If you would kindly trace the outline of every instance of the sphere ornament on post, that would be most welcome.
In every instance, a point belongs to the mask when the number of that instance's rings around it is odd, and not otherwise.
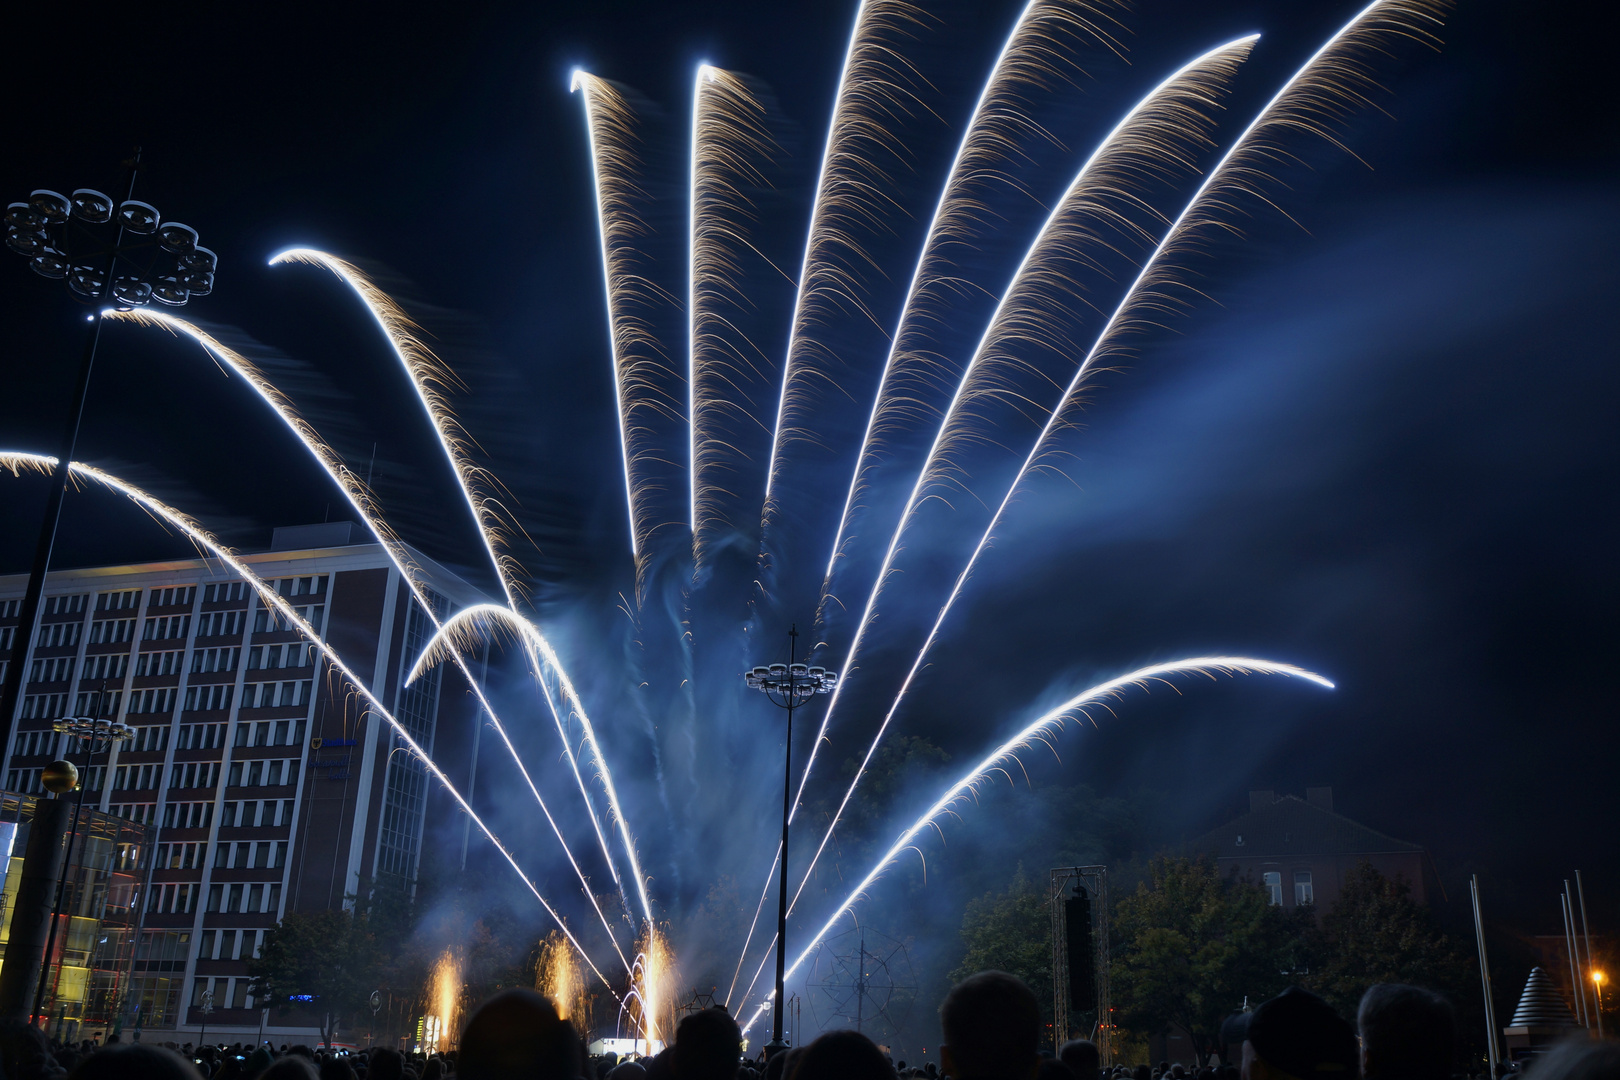
[[[816,695],[830,693],[837,685],[839,674],[820,666],[807,665],[796,661],[797,626],[789,630],[789,662],[757,666],[745,673],[745,686],[763,693],[775,704],[787,710],[783,815],[780,855],[779,900],[773,1021],[773,1038],[764,1048],[768,1059],[788,1048],[783,1031],[785,966],[785,942],[787,907],[787,868],[789,825],[792,814],[792,762],[791,757],[792,717],[794,708]]]
[[[62,795],[74,791],[79,785],[79,770],[72,762],[60,759],[51,762],[42,768],[40,783],[45,789],[55,795]]]

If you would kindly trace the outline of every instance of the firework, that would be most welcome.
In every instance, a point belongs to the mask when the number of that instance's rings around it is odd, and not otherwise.
[[[884,364],[832,545],[824,577],[823,605],[855,510],[876,467],[879,443],[913,423],[934,387],[959,377],[947,358],[928,348],[928,333],[947,317],[950,299],[975,283],[963,277],[972,271],[950,258],[950,249],[971,245],[988,231],[986,204],[999,188],[1019,188],[1008,162],[1024,154],[1023,141],[1032,133],[1025,100],[1030,92],[1066,78],[1076,65],[1073,55],[1083,42],[1117,54],[1121,46],[1110,31],[1112,12],[1121,6],[1110,3],[1075,3],[1071,0],[1029,0],[1006,41],[970,117],[924,239]]]
[[[725,523],[719,485],[736,451],[727,423],[747,417],[738,396],[764,377],[756,358],[764,358],[758,347],[738,331],[734,314],[747,306],[738,249],[750,247],[746,229],[753,207],[742,189],[767,183],[759,165],[772,156],[774,145],[764,122],[764,108],[740,76],[707,64],[698,67],[693,92],[690,178],[688,436],[688,471],[694,570],[701,569],[707,539]]]
[[[655,415],[679,419],[680,411],[663,389],[671,374],[643,310],[667,298],[638,267],[637,241],[648,231],[634,208],[643,197],[636,183],[635,118],[623,95],[609,82],[581,70],[574,71],[570,90],[581,93],[588,130],[608,315],[608,324],[629,521],[631,551],[640,568],[656,522],[650,496],[656,485],[649,468],[659,455],[647,425]]]
[[[1212,120],[1209,114],[1224,86],[1257,39],[1252,34],[1220,46],[1196,58],[1164,80],[1118,123],[1080,170],[1025,255],[966,368],[925,463],[907,499],[840,669],[850,672],[877,612],[877,602],[900,550],[902,536],[929,487],[947,473],[948,454],[972,438],[971,406],[980,400],[999,398],[1007,392],[1011,370],[1023,366],[1013,349],[1034,345],[1061,354],[1071,325],[1062,315],[1064,304],[1074,298],[1078,276],[1095,267],[1096,251],[1117,245],[1113,232],[1139,233],[1123,211],[1141,199],[1134,191],[1146,181],[1193,168],[1192,153],[1205,142]],[[821,744],[850,679],[842,680],[834,691],[801,774],[794,809],[807,784]],[[879,730],[839,809],[840,815],[887,726],[887,720]],[[839,816],[835,814],[810,866],[820,859]]]
[[[345,495],[352,508],[380,542],[425,615],[438,630],[442,625],[433,606],[422,591],[419,566],[383,519],[371,493],[329,444],[298,414],[289,399],[270,383],[251,361],[194,324],[159,311],[137,310],[124,312],[109,309],[104,317],[163,329],[191,338],[219,363],[241,376],[278,416]],[[628,971],[629,963],[619,946],[610,924],[575,857],[499,717],[487,699],[479,680],[474,678],[463,654],[457,650],[451,657],[466,680],[530,790],[598,914],[613,946]]]
[[[561,1019],[567,1020],[579,1011],[583,990],[578,963],[574,949],[560,933],[553,931],[540,942],[535,988],[551,1001]]]
[[[642,935],[632,975],[632,992],[625,997],[625,1010],[634,1028],[646,1042],[645,1053],[656,1053],[660,1047],[654,1044],[668,1042],[673,1037],[675,1026],[675,1008],[674,993],[678,978],[673,957],[665,932],[650,922]]]
[[[435,964],[429,980],[424,1028],[423,1051],[429,1054],[454,1049],[457,1039],[461,991],[461,967],[453,953],[447,948]]]
[[[497,626],[517,634],[530,651],[530,658],[542,687],[546,685],[542,672],[548,669],[553,672],[571,708],[580,721],[586,744],[609,802],[612,818],[619,831],[637,890],[644,918],[650,925],[652,912],[632,835],[589,717],[551,645],[532,622],[506,608],[491,603],[464,608],[445,623],[424,648],[407,679],[407,686],[434,664],[459,648],[465,648],[477,635]],[[589,799],[558,710],[553,708],[562,741],[587,804]],[[606,855],[606,841],[598,832]]]
[[[888,178],[874,165],[875,153],[896,147],[889,121],[916,108],[915,76],[901,55],[897,45],[923,21],[920,9],[903,0],[861,0],[840,76],[833,116],[819,171],[783,369],[764,492],[763,522],[768,525],[774,509],[772,493],[785,447],[799,441],[814,441],[807,414],[816,397],[815,388],[831,380],[837,359],[815,339],[814,329],[848,307],[877,326],[878,321],[863,304],[862,268],[872,263],[858,239],[884,218],[890,207]]]
[[[186,515],[139,488],[91,466],[78,462],[69,462],[70,476],[94,482],[125,496],[162,523],[179,531],[198,548],[206,550],[246,582],[266,606],[274,608],[284,621],[307,639],[365,702],[369,709],[390,725],[401,747],[419,759],[520,877],[527,888],[576,948],[581,948],[558,914],[511,854],[433,760],[373,692],[303,618],[291,604],[201,526]],[[0,466],[16,475],[25,470],[46,474],[58,464],[56,457],[0,449]],[[587,955],[585,959],[604,986],[613,987]]]
[[[1081,363],[961,571],[906,676],[816,853],[823,851],[866,765],[923,665],[945,621],[1023,481],[1049,450],[1055,432],[1060,430],[1065,410],[1074,406],[1087,377],[1127,329],[1143,329],[1142,324],[1176,307],[1171,289],[1177,284],[1166,255],[1192,250],[1212,232],[1233,229],[1226,216],[1242,195],[1264,198],[1259,186],[1266,177],[1265,164],[1285,154],[1277,142],[1282,133],[1303,127],[1331,139],[1324,126],[1347,102],[1364,100],[1371,74],[1356,54],[1373,48],[1382,35],[1424,36],[1444,4],[1425,0],[1378,0],[1341,29],[1290,78],[1238,138],[1201,185],[1151,255]],[[903,517],[883,566],[886,574],[906,523]],[[869,600],[846,670],[873,611]],[[948,413],[937,448],[953,421]],[[880,574],[872,599],[884,580]]]
[[[1265,674],[1299,678],[1330,690],[1335,684],[1322,676],[1296,666],[1254,658],[1217,656],[1192,658],[1145,667],[1090,688],[1037,718],[989,753],[973,769],[951,786],[901,835],[814,934],[788,968],[791,977],[825,935],[843,918],[881,875],[908,849],[915,850],[914,841],[925,829],[938,826],[939,819],[954,812],[955,806],[971,798],[995,774],[1010,776],[1008,770],[1021,750],[1054,737],[1069,719],[1090,718],[1092,709],[1110,710],[1108,703],[1132,688],[1147,690],[1155,682],[1173,686],[1172,677],[1199,674],[1213,681],[1220,675]],[[760,1018],[769,1001],[768,996],[751,1018],[744,1031]]]

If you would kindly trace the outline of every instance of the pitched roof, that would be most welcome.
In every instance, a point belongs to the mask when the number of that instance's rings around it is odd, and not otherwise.
[[[1193,850],[1209,852],[1218,858],[1244,858],[1286,856],[1371,854],[1421,852],[1422,846],[1387,836],[1336,813],[1292,795],[1284,795],[1271,804],[1258,807],[1194,841]]]

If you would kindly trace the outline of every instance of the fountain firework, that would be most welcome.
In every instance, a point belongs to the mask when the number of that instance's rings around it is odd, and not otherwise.
[[[702,64],[692,79],[684,283],[661,280],[641,245],[655,230],[645,216],[643,118],[624,89],[593,73],[574,72],[587,127],[633,582],[624,592],[638,650],[615,681],[650,685],[662,661],[680,674],[668,687],[678,737],[699,741],[716,700],[730,713],[743,688],[736,669],[758,625],[722,630],[712,665],[698,662],[700,613],[734,611],[797,583],[793,562],[766,557],[783,533],[783,482],[850,368],[870,373],[875,394],[857,413],[847,488],[815,493],[833,523],[825,567],[816,556],[817,624],[846,660],[794,789],[789,814],[798,814],[835,713],[846,699],[889,703],[791,898],[797,905],[864,774],[1029,473],[1047,469],[1093,371],[1124,354],[1126,339],[1188,306],[1187,256],[1236,231],[1238,217],[1270,202],[1273,172],[1297,155],[1291,140],[1318,138],[1340,146],[1342,120],[1371,97],[1370,58],[1407,39],[1431,43],[1447,0],[1375,0],[1321,47],[1210,166],[1221,100],[1256,36],[1223,43],[1171,73],[1104,136],[1057,199],[1004,286],[961,254],[1006,224],[993,205],[1000,192],[1017,189],[1026,140],[1061,145],[1032,120],[1031,97],[1058,93],[1090,54],[1115,55],[1123,5],[1110,0],[1029,0],[1011,30],[965,125],[885,346],[872,356],[839,357],[826,329],[841,320],[887,325],[861,283],[871,241],[899,201],[878,157],[900,149],[904,119],[928,111],[927,84],[905,52],[930,17],[905,0],[861,0],[848,45],[818,171],[780,366],[773,365],[743,327],[753,301],[744,253],[764,259],[750,234],[759,189],[777,158],[764,94],[749,77]],[[585,970],[618,999],[620,1016],[649,1044],[672,1035],[677,965],[614,769],[635,777],[637,763],[611,754],[602,736],[631,727],[613,701],[593,702],[597,725],[564,659],[604,650],[560,636],[530,604],[510,544],[521,531],[450,403],[461,386],[402,308],[353,263],[310,248],[289,248],[271,261],[323,268],[352,291],[387,342],[433,430],[505,602],[475,605],[441,619],[426,602],[420,570],[367,487],[247,356],[204,328],[152,312],[116,316],[188,336],[253,389],[319,464],[384,547],[437,629],[409,676],[446,661],[461,669],[534,799],[604,933],[623,970],[606,974],[530,871],[337,652],[241,560],[186,514],[95,468],[71,462],[71,476],[127,497],[249,582],[261,599],[318,646],[329,673],[350,687],[471,818],[558,927],[541,946],[536,985],[568,1017],[585,1010]],[[1109,709],[1130,689],[1238,674],[1280,675],[1331,690],[1329,680],[1295,665],[1247,657],[1211,656],[1150,665],[1071,696],[1001,741],[919,813],[833,909],[817,915],[789,973],[868,895],[884,873],[992,778],[1011,774],[1023,749],[1056,739],[1067,721]],[[1010,483],[984,504],[990,519],[948,590],[913,577],[934,620],[891,699],[859,665],[923,509],[965,489],[974,453],[1011,451]],[[471,652],[497,633],[516,642],[535,682],[534,709],[550,716],[587,828],[552,812],[567,783],[543,790],[468,666]],[[448,951],[436,963],[428,993],[435,1045],[453,1044],[461,985],[458,962]],[[941,340],[954,297],[987,293],[995,308],[971,350]],[[753,924],[741,940],[728,1005],[752,956],[760,960],[734,1011],[770,1007],[753,993],[776,939],[758,949]],[[750,470],[736,434],[751,424],[770,436],[757,493],[726,490]],[[827,618],[858,566],[876,564],[854,626],[846,631]],[[1008,401],[1037,415],[1039,431],[1026,451],[993,425]],[[741,599],[712,568],[721,550],[759,552]],[[684,302],[685,375],[658,336],[663,314]],[[1118,256],[1140,269],[1114,302],[1090,299],[1111,286],[1107,263]],[[602,899],[571,843],[593,845],[613,889]],[[48,457],[5,451],[0,465],[14,472],[49,468]],[[1157,203],[1203,170],[1203,178],[1178,213]],[[744,384],[773,385],[767,409],[750,409]],[[781,853],[774,838],[756,852],[769,882]],[[856,522],[880,536],[862,563]],[[662,505],[665,491],[685,492],[679,515]],[[892,506],[877,497],[890,488],[908,493]],[[1111,312],[1093,335],[1084,326],[1103,310]],[[747,528],[730,510],[748,505]]]
[[[457,1039],[462,987],[460,962],[448,948],[436,962],[429,978],[423,1024],[423,1050],[429,1054],[454,1049]]]

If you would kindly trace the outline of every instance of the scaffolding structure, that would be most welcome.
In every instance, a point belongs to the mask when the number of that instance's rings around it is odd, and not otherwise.
[[[1089,898],[1097,1022],[1091,1037],[1098,1047],[1102,1067],[1113,1065],[1115,1045],[1109,974],[1109,950],[1108,895],[1106,865],[1088,866],[1055,868],[1050,871],[1048,899],[1052,930],[1052,969],[1054,993],[1054,1050],[1072,1037],[1070,1032],[1071,1010],[1069,947],[1066,902],[1079,889]]]

